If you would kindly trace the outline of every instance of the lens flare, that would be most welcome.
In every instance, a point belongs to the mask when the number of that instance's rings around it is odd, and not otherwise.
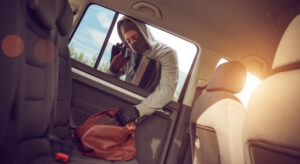
[[[3,40],[1,44],[1,48],[4,54],[9,57],[16,57],[18,56],[23,52],[24,48],[24,43],[22,39],[22,38],[17,35],[13,34],[9,35],[7,35]]]
[[[44,63],[48,63],[52,61],[57,55],[57,52],[55,44],[50,40],[40,40],[39,43],[38,41],[34,47],[34,55],[39,62]]]

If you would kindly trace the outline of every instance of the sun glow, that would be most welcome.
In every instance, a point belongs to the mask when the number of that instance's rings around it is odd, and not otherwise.
[[[248,103],[249,100],[252,94],[256,87],[260,84],[261,80],[252,74],[248,72],[247,71],[247,75],[245,85],[242,91],[236,94],[235,94],[242,102],[245,107],[247,107]],[[217,66],[223,63],[227,62],[229,61],[225,59],[221,59],[217,65]]]

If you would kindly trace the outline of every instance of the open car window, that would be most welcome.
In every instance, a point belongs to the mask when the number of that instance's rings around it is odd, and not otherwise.
[[[112,46],[117,43],[121,43],[117,30],[117,22],[123,15],[117,12],[95,4],[90,4],[86,9],[81,19],[73,33],[70,41],[69,46],[71,57],[75,60],[80,62],[96,70],[104,73],[109,74],[109,69],[111,57],[111,52]],[[193,44],[180,38],[158,29],[149,25],[147,25],[150,29],[155,39],[165,44],[174,49],[177,53],[179,64],[179,79],[176,90],[173,97],[173,101],[177,101],[190,69],[197,52],[197,47]],[[121,80],[125,81],[126,77],[124,74],[123,76],[117,77]]]

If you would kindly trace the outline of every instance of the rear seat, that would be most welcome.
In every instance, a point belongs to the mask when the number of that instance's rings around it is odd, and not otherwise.
[[[58,41],[59,57],[59,76],[58,95],[56,115],[54,123],[54,133],[62,139],[65,140],[70,139],[70,122],[69,118],[71,110],[72,83],[71,73],[70,56],[68,48],[69,38],[69,31],[71,27],[72,23],[72,18],[73,18],[71,9],[68,4],[58,4],[66,1],[57,0],[57,8],[62,7],[62,12],[57,11],[59,16],[56,23],[59,33]],[[77,143],[73,143],[74,147],[73,151],[71,155],[70,163],[75,164],[83,164],[81,163],[90,164],[111,164],[112,162],[94,158],[86,157],[88,156],[83,156],[77,147]],[[43,158],[38,161],[45,163],[54,159],[47,157]],[[116,163],[126,163],[133,164],[137,163],[136,159],[128,162],[113,162]]]
[[[19,66],[22,56],[12,57],[7,56],[6,51],[5,53],[1,45],[0,53],[0,108],[1,106],[0,115],[0,159],[2,159],[1,156],[4,155],[5,138],[7,134],[8,125],[13,106],[16,96],[18,77],[19,79]],[[0,33],[0,42],[2,46],[5,40],[8,36],[13,34],[17,36],[21,36],[21,31],[18,27],[20,23],[18,20],[19,10],[19,6],[14,4],[16,2],[9,0],[2,0],[0,7],[0,18],[1,22],[6,22],[1,24]],[[22,49],[22,43],[20,44],[10,44],[10,48],[15,49]]]
[[[24,42],[24,50],[18,57],[6,59],[9,63],[4,64],[3,66],[1,62],[1,71],[8,71],[1,75],[1,78],[5,77],[5,79],[1,79],[1,83],[9,84],[4,92],[1,92],[1,97],[9,94],[9,99],[6,110],[1,112],[7,119],[7,124],[5,124],[6,133],[1,154],[1,163],[29,163],[35,158],[47,154],[51,155],[50,143],[47,138],[47,132],[52,111],[54,111],[57,87],[57,77],[58,59],[56,56],[57,32],[55,26],[56,15],[55,14],[55,4],[53,0],[30,0],[26,1],[22,0],[13,0],[0,1],[2,7],[7,8],[3,14],[1,11],[1,22],[7,22],[6,27],[1,33],[1,35],[17,34]],[[9,17],[2,17],[4,15]]]
[[[59,163],[54,158],[49,139],[47,137],[50,125],[53,133],[66,142],[70,141],[70,123],[69,119],[71,106],[72,84],[70,60],[70,55],[67,47],[69,40],[68,36],[72,21],[72,12],[69,5],[66,0],[19,0],[11,1],[7,0],[1,2],[1,6],[9,7],[9,9],[1,11],[1,20],[3,23],[6,18],[2,15],[13,14],[7,19],[13,19],[1,33],[1,39],[6,36],[2,34],[18,34],[24,41],[25,46],[24,51],[19,57],[13,58],[9,58],[3,55],[1,57],[1,78],[6,77],[2,79],[0,88],[1,94],[1,106],[6,107],[1,112],[1,124],[0,147],[1,152],[0,161],[4,163]],[[74,143],[75,146],[69,163],[80,164],[84,163],[89,164],[110,164],[112,162],[84,156],[78,151],[76,143]],[[114,162],[115,163],[139,163],[135,160],[125,162]],[[59,59],[56,55],[59,54]],[[54,116],[51,122],[52,116]]]

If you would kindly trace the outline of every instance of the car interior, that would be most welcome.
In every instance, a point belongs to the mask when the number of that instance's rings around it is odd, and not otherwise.
[[[300,164],[300,105],[299,101],[300,93],[300,0],[229,0],[225,1],[185,0],[113,0],[0,0],[0,40],[1,44],[0,61],[0,164],[45,164],[60,163],[83,164],[196,164],[264,164],[268,163],[281,164]],[[109,73],[112,46],[121,42],[117,29],[117,23],[124,15],[144,23],[157,40],[169,46],[177,52],[179,72],[178,84],[172,100],[162,108],[138,121],[135,138],[137,152],[136,157],[128,161],[109,161],[82,155],[79,141],[74,140],[74,129],[94,114],[105,109],[129,107],[138,104],[150,95],[156,87],[153,83],[157,80],[156,73],[147,68],[156,63],[151,62],[145,63],[141,62],[137,67],[144,68],[144,72],[133,76],[139,80],[134,83],[126,81],[126,76],[114,76]],[[65,151],[64,146],[68,146],[67,160],[57,159],[57,154]],[[141,82],[144,77],[150,78],[147,84]]]

